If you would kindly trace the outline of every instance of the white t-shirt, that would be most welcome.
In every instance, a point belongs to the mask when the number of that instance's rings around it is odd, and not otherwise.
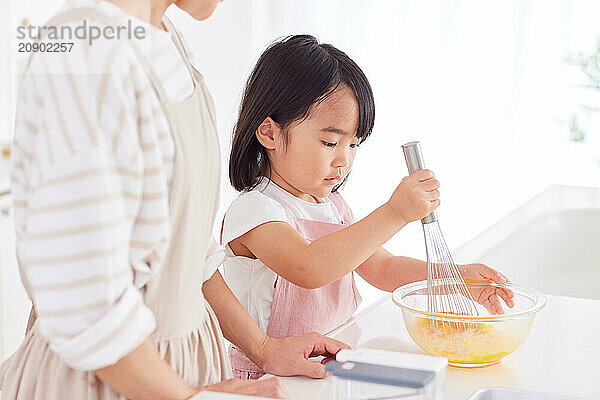
[[[222,231],[222,244],[225,245],[226,260],[224,264],[224,278],[230,288],[239,300],[263,331],[266,331],[274,293],[274,286],[277,275],[258,259],[252,259],[247,257],[234,255],[228,243],[258,226],[268,222],[279,221],[290,223],[285,209],[296,218],[340,224],[343,218],[334,204],[327,198],[319,199],[320,203],[313,203],[297,198],[265,177],[262,182],[255,189],[241,194],[233,201],[225,215]]]

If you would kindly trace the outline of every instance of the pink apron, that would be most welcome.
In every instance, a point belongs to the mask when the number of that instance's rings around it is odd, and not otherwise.
[[[348,320],[361,302],[361,298],[355,286],[353,271],[338,280],[322,287],[317,289],[306,289],[298,286],[286,280],[280,276],[276,277],[272,305],[266,333],[271,337],[278,338],[301,335],[306,333],[315,331],[324,334],[332,330]],[[311,242],[321,237],[346,227],[353,222],[350,210],[339,193],[332,193],[329,198],[342,216],[342,224],[330,223],[297,218],[286,210],[289,221],[307,240]],[[246,357],[241,350],[232,345],[229,354],[233,370],[234,377],[244,379],[257,379],[264,375],[263,371]]]

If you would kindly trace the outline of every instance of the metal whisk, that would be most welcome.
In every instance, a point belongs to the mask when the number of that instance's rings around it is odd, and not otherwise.
[[[432,213],[421,219],[426,247],[427,267],[427,304],[428,312],[467,315],[480,315],[473,299],[448,248],[438,223],[437,213],[433,211]],[[419,141],[412,141],[402,146],[408,169],[410,174],[425,168]],[[439,325],[430,318],[430,326],[435,323]],[[446,324],[442,322],[442,328],[446,330]],[[452,328],[450,323],[448,328]]]

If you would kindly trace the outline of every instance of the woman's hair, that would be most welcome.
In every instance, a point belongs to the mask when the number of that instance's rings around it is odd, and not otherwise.
[[[313,105],[325,99],[343,83],[353,91],[359,106],[359,120],[356,135],[362,143],[371,133],[374,124],[375,112],[374,100],[371,87],[365,75],[358,65],[343,52],[329,44],[320,44],[315,37],[308,35],[293,35],[271,44],[260,57],[247,82],[240,107],[238,119],[234,129],[229,166],[229,177],[234,188],[239,191],[249,190],[255,187],[265,176],[270,176],[270,165],[266,150],[257,139],[255,133],[264,120],[269,116],[281,128],[286,141],[287,128],[293,123],[307,117]],[[334,191],[338,189],[343,182],[335,187]]]

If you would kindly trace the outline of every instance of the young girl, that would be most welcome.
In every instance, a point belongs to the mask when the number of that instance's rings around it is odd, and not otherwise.
[[[354,271],[377,288],[390,291],[407,283],[427,278],[426,262],[405,257],[394,256],[380,247],[408,223],[425,217],[439,206],[438,182],[430,170],[419,171],[403,179],[387,202],[356,223],[351,211],[338,191],[348,177],[357,149],[372,132],[375,112],[371,87],[363,72],[345,53],[328,44],[319,44],[313,36],[300,35],[287,38],[272,45],[263,53],[248,80],[235,129],[230,160],[230,179],[236,190],[242,192],[229,208],[223,220],[221,242],[226,245],[227,260],[224,267],[225,279],[237,297],[269,337],[283,337],[314,331],[325,333],[346,321],[356,309],[361,299],[354,283]],[[242,378],[259,378],[263,372],[233,346],[230,355],[235,376]],[[463,278],[501,282],[508,281],[502,274],[482,264],[459,265]],[[473,296],[493,312],[502,311],[498,294],[512,307],[512,292],[492,287]]]

